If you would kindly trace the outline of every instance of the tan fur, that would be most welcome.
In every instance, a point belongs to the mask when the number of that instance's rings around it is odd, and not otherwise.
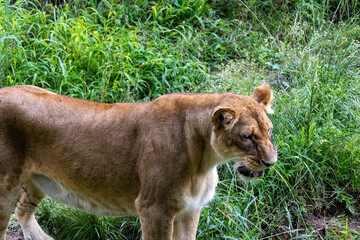
[[[63,96],[32,86],[17,86],[0,89],[0,240],[4,240],[9,217],[14,210],[22,227],[26,239],[52,239],[41,230],[34,217],[33,212],[37,204],[47,195],[57,200],[97,214],[116,216],[125,215],[139,216],[142,226],[143,238],[147,240],[174,239],[195,239],[200,210],[214,195],[217,182],[216,166],[232,159],[236,162],[245,164],[250,169],[257,171],[266,168],[262,162],[275,163],[277,154],[268,134],[271,123],[266,114],[266,109],[270,103],[269,97],[262,90],[260,97],[255,91],[252,97],[229,94],[177,94],[165,95],[151,102],[136,103],[103,104]],[[241,136],[250,134],[254,138],[251,144]],[[271,94],[270,87],[262,86],[267,92]]]

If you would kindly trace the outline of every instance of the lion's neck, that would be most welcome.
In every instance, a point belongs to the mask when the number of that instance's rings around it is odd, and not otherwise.
[[[187,149],[190,154],[190,158],[193,166],[194,173],[202,174],[211,171],[218,165],[223,162],[223,161],[211,146],[211,140],[212,130],[213,126],[211,122],[211,116],[213,111],[213,107],[211,106],[209,107],[202,110],[188,115],[186,119],[192,119],[187,124],[185,128],[187,141]]]

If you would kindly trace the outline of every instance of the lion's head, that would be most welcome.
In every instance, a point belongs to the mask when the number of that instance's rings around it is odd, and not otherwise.
[[[260,177],[264,174],[265,169],[274,165],[277,160],[277,151],[271,139],[273,126],[267,114],[273,112],[270,107],[272,96],[272,92],[268,84],[257,87],[251,96],[237,96],[223,102],[221,106],[215,107],[212,118],[213,128],[211,143],[213,148],[225,161],[230,159],[236,162],[235,166],[241,178],[246,181]]]

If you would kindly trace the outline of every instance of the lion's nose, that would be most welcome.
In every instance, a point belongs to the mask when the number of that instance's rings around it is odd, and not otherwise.
[[[266,167],[270,167],[274,165],[276,163],[274,162],[269,162],[271,163],[265,162],[263,159],[262,162]]]

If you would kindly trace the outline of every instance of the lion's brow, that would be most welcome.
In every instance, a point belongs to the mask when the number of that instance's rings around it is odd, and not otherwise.
[[[255,120],[261,132],[267,132],[269,128],[271,125],[268,120],[264,119],[263,115],[262,117],[261,115],[258,111],[255,110],[251,111],[251,113],[252,116]],[[267,125],[269,126],[266,126]]]

